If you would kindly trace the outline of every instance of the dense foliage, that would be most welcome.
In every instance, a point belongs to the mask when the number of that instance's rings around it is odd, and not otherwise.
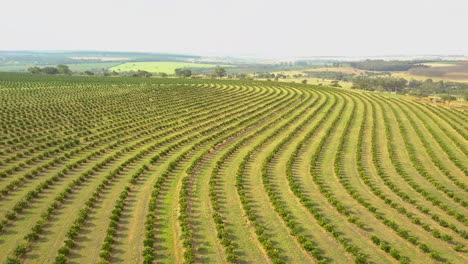
[[[408,81],[402,78],[388,77],[376,77],[358,76],[353,78],[353,88],[358,89],[374,91],[373,90],[395,92],[419,96],[427,96],[435,94],[448,94],[460,96],[468,95],[468,84],[455,82],[439,81],[433,81],[431,78],[424,81],[412,80]]]
[[[374,71],[406,71],[414,67],[425,67],[418,64],[422,63],[427,61],[415,60],[407,61],[395,60],[391,61],[379,60],[364,60],[366,61],[352,62],[349,64],[354,68],[365,70]]]
[[[328,79],[340,81],[348,81],[348,82],[352,81],[355,74],[344,73],[340,72],[328,71],[305,71],[307,77],[310,77],[324,79]]]
[[[42,73],[47,74],[66,74],[68,75],[72,73],[72,72],[67,65],[56,65],[58,66],[54,67],[49,66],[41,68],[36,66],[31,67],[27,69],[29,73],[38,74]]]

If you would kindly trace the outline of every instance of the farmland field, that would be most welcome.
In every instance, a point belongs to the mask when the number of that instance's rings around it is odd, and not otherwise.
[[[98,63],[82,63],[70,64],[66,64],[70,69],[70,70],[79,72],[86,71],[92,71],[106,69],[113,67],[120,64],[121,63],[111,62],[102,62]],[[38,65],[28,64],[24,64],[22,65],[0,65],[0,72],[26,72],[29,67],[36,66],[42,67],[51,66],[49,65]]]
[[[135,71],[142,70],[150,72],[159,73],[173,74],[175,69],[180,68],[214,68],[218,65],[212,64],[189,63],[187,62],[129,62],[127,63],[121,64],[110,68],[111,71],[122,72]],[[229,67],[229,65],[221,65],[219,66],[225,67]]]
[[[29,75],[25,74],[1,73],[0,81],[0,263],[341,263],[467,263],[468,163],[468,115],[462,110],[416,102],[393,95],[319,86],[287,83],[223,80]],[[158,66],[157,72],[164,72],[165,66]]]
[[[438,62],[434,62],[426,63],[422,63],[422,65],[424,65],[432,67],[448,67],[458,65],[458,63],[457,62],[447,61],[442,61]]]
[[[408,73],[412,75],[423,76],[429,78],[429,77],[461,82],[468,82],[468,61],[458,61],[460,62],[449,64],[450,63],[441,64],[443,63],[435,64],[433,63],[428,65],[430,68],[419,68],[411,69]]]

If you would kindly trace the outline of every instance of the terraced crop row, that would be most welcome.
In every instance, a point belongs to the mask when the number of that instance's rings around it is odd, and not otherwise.
[[[0,262],[7,263],[463,263],[468,262],[466,244],[468,237],[467,204],[467,116],[465,112],[411,101],[397,96],[309,85],[265,82],[175,79],[45,76],[0,73]]]

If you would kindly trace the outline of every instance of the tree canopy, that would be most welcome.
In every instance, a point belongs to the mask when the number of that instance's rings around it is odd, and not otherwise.
[[[192,73],[190,69],[183,68],[185,69],[181,68],[178,68],[173,71],[175,71],[175,75],[181,77],[189,77],[193,74]]]
[[[468,88],[468,84],[444,81],[438,81],[436,82],[431,79],[427,79],[423,81],[413,80],[408,81],[402,78],[358,76],[353,79],[353,88],[365,90],[377,90],[395,92],[408,94],[418,96],[428,96],[432,94],[447,94],[460,96],[467,94]]]
[[[47,74],[65,74],[70,75],[72,72],[67,65],[58,65],[55,67],[51,66],[47,66],[42,68],[35,66],[28,68],[27,71],[34,74],[38,74],[42,73]]]
[[[215,76],[220,78],[226,76],[227,73],[225,69],[221,67],[217,67],[215,70],[214,74]]]
[[[62,74],[68,74],[68,75],[72,74],[72,72],[67,65],[59,64],[61,65],[57,65],[56,67],[59,73]]]

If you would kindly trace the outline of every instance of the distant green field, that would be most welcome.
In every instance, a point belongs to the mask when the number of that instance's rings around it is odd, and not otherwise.
[[[110,68],[120,64],[119,62],[103,62],[101,63],[87,63],[71,64],[67,64],[72,71],[79,72],[88,71],[86,70],[93,71],[97,71]],[[22,64],[20,65],[0,65],[0,72],[23,72],[27,71],[28,68],[34,66],[42,67],[47,66],[56,66],[54,65],[36,65],[26,64]]]
[[[122,72],[135,71],[142,70],[150,72],[173,74],[175,69],[180,68],[213,68],[217,66],[230,67],[230,65],[201,64],[196,63],[178,62],[129,62],[112,67],[110,70],[114,70],[118,72]]]
[[[107,69],[115,66],[119,64],[119,62],[105,62],[101,63],[92,63],[72,64],[67,64],[73,72],[74,71],[82,71],[91,70],[89,71],[98,70]]]
[[[30,66],[22,65],[0,65],[0,72],[22,72],[26,71],[26,69]]]

